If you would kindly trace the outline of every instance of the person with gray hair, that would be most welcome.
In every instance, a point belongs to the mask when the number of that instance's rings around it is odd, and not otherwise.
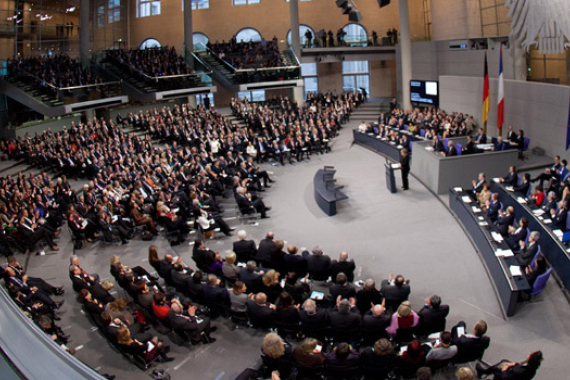
[[[178,303],[172,303],[171,307],[168,313],[168,319],[173,330],[180,335],[186,335],[193,344],[197,344],[201,341],[205,344],[213,343],[217,339],[210,337],[210,333],[216,330],[216,327],[211,327],[209,318],[203,315],[198,318],[197,315],[198,307],[193,305],[188,306],[186,313],[183,313],[183,307]]]
[[[341,252],[339,256],[339,260],[333,260],[331,265],[330,272],[331,277],[334,283],[336,281],[336,277],[338,273],[342,272],[346,275],[349,282],[353,282],[354,278],[355,262],[351,258],[349,261],[349,256],[347,252]]]
[[[550,214],[551,210],[556,208],[556,203],[557,197],[555,192],[554,191],[550,191],[547,196],[547,199],[542,203],[541,208],[546,213]]]
[[[357,329],[360,327],[362,320],[361,316],[356,307],[356,300],[353,298],[347,299],[343,299],[339,296],[336,302],[336,307],[331,312],[329,316],[330,320],[330,325],[333,330],[340,331],[348,331]]]
[[[363,316],[369,309],[370,311],[371,306],[376,305],[382,304],[383,298],[379,290],[375,286],[375,281],[372,279],[367,279],[364,283],[363,288],[357,292],[356,297],[357,303],[357,307]]]
[[[238,241],[233,243],[233,251],[237,257],[237,262],[244,262],[255,259],[257,252],[257,248],[255,242],[252,240],[247,240],[247,234],[245,230],[239,230],[238,233]]]
[[[307,299],[303,304],[302,308],[299,312],[299,317],[302,330],[303,329],[325,329],[328,325],[328,316],[326,312],[318,307],[315,301],[311,299]]]
[[[529,236],[527,245],[524,241],[520,241],[520,251],[514,255],[518,263],[523,269],[530,265],[533,259],[536,255],[539,249],[538,241],[540,237],[540,233],[537,231],[532,231]]]
[[[268,231],[265,238],[260,241],[259,246],[257,253],[256,260],[261,263],[266,262],[270,262],[272,255],[275,251],[276,247],[274,239],[274,232]]]
[[[82,269],[80,265],[80,260],[78,256],[73,254],[70,258],[70,267],[73,265],[77,266],[81,271],[82,275],[87,277],[89,281],[95,282],[99,282],[100,278],[98,274],[89,274]],[[70,278],[73,275],[70,273]],[[71,273],[71,267],[70,270]]]
[[[312,256],[307,251],[303,252],[303,255],[307,261],[308,269],[311,278],[317,281],[323,281],[327,280],[330,275],[331,260],[329,256],[323,254],[323,250],[319,246],[315,246],[312,250]]]
[[[241,213],[246,215],[251,214],[256,212],[260,213],[262,219],[269,218],[266,214],[271,208],[265,205],[261,198],[256,195],[249,193],[243,188],[238,188],[236,191],[235,198],[238,206]]]

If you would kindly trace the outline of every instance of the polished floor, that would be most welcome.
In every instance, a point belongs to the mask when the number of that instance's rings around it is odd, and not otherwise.
[[[544,293],[530,304],[521,304],[514,318],[503,320],[495,294],[479,256],[445,202],[428,191],[417,181],[411,177],[409,191],[392,194],[385,188],[384,157],[352,143],[351,129],[363,120],[370,118],[371,105],[356,112],[334,143],[332,153],[312,156],[310,161],[286,166],[263,164],[277,182],[264,195],[265,202],[273,207],[270,219],[261,220],[258,226],[245,226],[232,218],[233,200],[227,203],[229,224],[239,229],[244,228],[257,242],[269,231],[274,231],[276,238],[309,249],[317,245],[335,259],[341,251],[346,251],[357,262],[356,279],[374,278],[378,284],[391,273],[399,273],[411,279],[412,294],[410,299],[415,310],[420,309],[426,296],[437,294],[452,308],[447,322],[449,327],[462,320],[469,326],[479,319],[488,321],[491,344],[483,359],[491,363],[504,359],[523,360],[528,352],[539,349],[543,350],[545,359],[536,379],[568,379],[567,369],[570,358],[570,307],[555,281],[551,279]],[[60,243],[61,250],[55,255],[19,257],[20,262],[27,262],[28,274],[42,277],[57,285],[64,285],[67,291],[60,324],[72,338],[71,346],[77,350],[75,357],[103,373],[115,374],[120,379],[139,379],[144,374],[111,348],[81,312],[67,275],[68,259],[74,253],[65,228]],[[217,320],[215,324],[220,328],[213,334],[218,340],[214,344],[189,348],[170,343],[175,361],[165,365],[173,379],[231,380],[246,367],[259,365],[262,334],[251,329],[231,331],[229,321]],[[148,243],[137,239],[127,245],[94,243],[77,252],[85,270],[100,274],[101,278],[109,277],[109,257],[114,254],[120,255],[124,264],[132,266],[141,265],[151,269],[147,262]],[[334,165],[337,171],[336,178],[350,199],[339,203],[337,216],[327,217],[314,202],[312,181],[315,172],[324,165]],[[185,244],[171,248],[160,236],[151,243],[159,246],[161,254],[172,252],[183,257],[188,265],[195,266],[190,257],[192,247]],[[207,241],[208,247],[223,254],[230,250],[234,238],[224,238]],[[168,336],[161,336],[168,343]]]

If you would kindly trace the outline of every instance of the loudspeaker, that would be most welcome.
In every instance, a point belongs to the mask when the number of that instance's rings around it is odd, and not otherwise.
[[[390,4],[391,0],[378,0],[378,4],[380,8],[381,8]],[[338,2],[338,0],[337,0],[337,4]]]
[[[337,7],[344,7],[344,5],[349,1],[347,0],[336,0],[336,3]]]
[[[357,10],[351,10],[349,14],[349,21],[354,22],[360,22],[363,18],[362,14]]]

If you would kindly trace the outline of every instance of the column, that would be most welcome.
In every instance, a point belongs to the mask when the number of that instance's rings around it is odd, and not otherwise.
[[[295,86],[297,87],[293,87],[293,100],[296,101],[299,106],[303,106],[305,104],[304,91],[304,87],[302,86]]]
[[[90,62],[89,45],[90,45],[89,38],[90,0],[80,0],[80,26],[79,24],[80,32],[80,61],[83,66],[87,66]]]
[[[411,47],[410,32],[409,13],[408,0],[399,0],[399,28],[400,36],[401,70],[401,89],[402,99],[400,99],[400,104],[403,109],[411,109],[410,92],[410,81],[412,78],[412,66]]]
[[[299,34],[299,17],[298,4],[298,0],[290,0],[290,18],[291,38],[292,42],[291,47],[293,51],[297,57],[300,62],[301,60],[300,36]]]
[[[193,40],[192,12],[192,0],[184,0],[184,51],[183,55],[187,62],[192,66]]]

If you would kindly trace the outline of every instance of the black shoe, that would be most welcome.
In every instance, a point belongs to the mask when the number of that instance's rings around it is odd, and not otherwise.
[[[122,243],[124,245],[129,243],[129,241],[127,240],[123,240]]]
[[[271,188],[271,186],[269,185],[265,185],[266,190],[267,188]]]
[[[267,215],[263,215],[262,214],[261,219],[267,219],[271,217]]]
[[[64,293],[64,289],[61,287],[59,287],[55,289],[54,292],[55,295],[63,295]]]
[[[161,358],[163,363],[171,362],[175,360],[174,359],[173,357],[169,357],[165,356]]]
[[[202,343],[206,344],[210,344],[215,342],[216,340],[215,338],[209,337],[204,337],[202,341]]]
[[[484,377],[486,374],[486,370],[478,363],[476,363],[476,368],[477,376],[480,378]]]
[[[214,332],[217,331],[217,326],[211,326],[210,328],[210,332]]]
[[[54,307],[56,309],[60,309],[60,308],[64,303],[66,301],[62,300],[61,302],[55,302]]]
[[[271,183],[275,182],[275,180],[269,179],[267,180]]]
[[[53,315],[53,319],[56,321],[60,321],[61,319],[61,318],[58,314],[54,313]]]
[[[164,353],[166,354],[170,352],[170,348],[171,349],[169,345],[165,345],[164,347],[163,345],[163,349],[162,347]]]
[[[231,227],[230,226],[229,231],[234,231],[237,229],[233,227]]]

